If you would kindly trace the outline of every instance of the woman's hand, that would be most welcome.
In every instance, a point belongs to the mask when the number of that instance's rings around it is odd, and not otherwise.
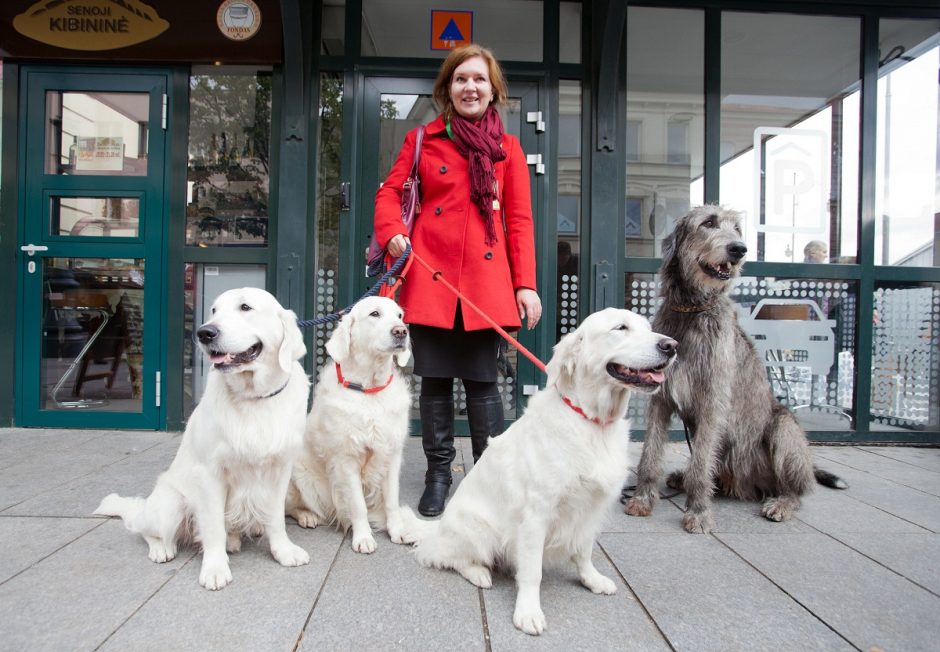
[[[395,258],[400,257],[404,252],[407,246],[410,245],[410,241],[405,235],[398,234],[389,240],[386,246],[389,253]]]
[[[528,329],[534,328],[541,318],[542,310],[541,301],[536,291],[528,288],[520,288],[515,292],[517,306],[519,311],[520,320],[524,321]]]

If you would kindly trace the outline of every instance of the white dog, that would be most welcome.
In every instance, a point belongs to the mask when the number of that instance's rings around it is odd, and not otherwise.
[[[422,565],[454,569],[477,587],[491,587],[491,569],[498,564],[515,570],[517,593],[513,624],[528,634],[539,635],[546,626],[539,595],[543,563],[570,558],[575,564],[582,584],[595,593],[614,594],[615,582],[599,573],[592,563],[593,544],[603,520],[619,494],[628,467],[628,422],[624,420],[632,390],[654,393],[664,380],[663,370],[674,360],[676,341],[652,332],[648,320],[629,311],[610,308],[593,314],[558,343],[548,367],[548,386],[533,397],[524,415],[501,436],[491,440],[485,453],[459,486],[439,522],[423,522],[416,553]]]
[[[401,308],[390,298],[372,297],[360,302],[339,322],[325,348],[332,359],[322,368],[314,393],[312,408],[307,421],[304,452],[296,463],[285,510],[304,527],[315,527],[322,523],[335,522],[344,528],[352,527],[352,548],[359,553],[372,553],[376,548],[371,525],[387,529],[394,543],[409,543],[413,540],[407,529],[418,522],[411,511],[399,505],[399,479],[403,448],[408,432],[411,395],[408,384],[396,368],[407,363],[410,356],[410,343]]]
[[[309,563],[308,553],[290,541],[285,531],[285,499],[293,463],[301,448],[309,381],[297,360],[307,353],[294,312],[284,309],[271,294],[257,288],[243,288],[224,292],[213,302],[211,319],[196,330],[200,345],[212,363],[204,396],[189,419],[177,455],[148,498],[124,498],[112,493],[103,500],[94,513],[122,517],[128,530],[142,534],[149,546],[150,560],[160,563],[175,558],[179,544],[194,540],[201,541],[203,552],[199,583],[211,591],[223,588],[232,580],[227,553],[240,550],[242,534],[266,534],[273,557],[284,566],[297,566]]]

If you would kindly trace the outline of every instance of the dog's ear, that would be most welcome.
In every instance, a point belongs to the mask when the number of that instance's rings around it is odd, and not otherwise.
[[[282,309],[280,316],[283,327],[283,338],[278,351],[278,360],[279,364],[284,371],[290,371],[293,361],[297,360],[303,357],[307,352],[302,333],[298,325],[296,315],[292,310]]]
[[[331,358],[336,362],[341,362],[347,359],[350,355],[351,343],[351,330],[354,319],[352,315],[348,314],[341,318],[334,329],[332,335],[325,346],[326,351]]]
[[[549,386],[558,383],[567,384],[573,378],[576,362],[580,353],[583,336],[580,331],[576,330],[565,335],[555,346],[553,355],[546,368],[548,379],[547,383]]]

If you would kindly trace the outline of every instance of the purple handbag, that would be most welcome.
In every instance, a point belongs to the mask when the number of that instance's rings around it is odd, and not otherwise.
[[[413,165],[407,179],[403,184],[401,199],[401,217],[410,237],[413,231],[414,221],[420,210],[418,165],[425,129],[424,125],[420,125],[417,130]],[[386,251],[378,242],[374,232],[366,254],[367,277],[372,277],[384,273],[386,266]]]

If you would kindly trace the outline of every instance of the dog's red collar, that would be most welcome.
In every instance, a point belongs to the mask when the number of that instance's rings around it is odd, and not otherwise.
[[[610,425],[616,421],[616,418],[607,420],[603,420],[597,417],[592,417],[585,413],[580,407],[576,405],[566,396],[558,390],[559,395],[564,403],[575,412],[585,419],[600,426],[606,426]]]
[[[334,362],[337,376],[337,381],[344,387],[367,394],[380,392],[389,386],[392,382],[394,378],[394,372],[390,375],[387,382],[383,385],[369,388],[365,388],[360,384],[348,381],[343,377],[340,364],[336,362]]]

